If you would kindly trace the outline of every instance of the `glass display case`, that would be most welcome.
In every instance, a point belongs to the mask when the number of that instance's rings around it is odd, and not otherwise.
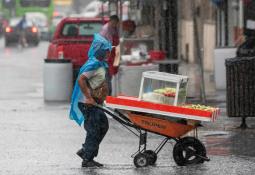
[[[153,102],[156,103],[174,105],[174,106],[183,105],[186,101],[186,97],[188,78],[187,76],[166,73],[164,72],[152,71],[143,72],[140,88],[139,95],[139,99],[143,101]]]

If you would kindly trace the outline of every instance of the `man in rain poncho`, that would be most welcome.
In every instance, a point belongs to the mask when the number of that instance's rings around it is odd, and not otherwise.
[[[108,93],[108,87],[106,79],[106,71],[108,66],[105,60],[110,52],[112,47],[111,43],[99,34],[95,34],[94,39],[91,45],[88,55],[88,60],[81,68],[73,90],[70,113],[70,118],[76,121],[80,126],[84,120],[84,127],[87,132],[85,142],[82,147],[77,153],[83,160],[82,167],[99,167],[103,165],[93,160],[98,155],[99,145],[103,139],[109,127],[107,118],[103,111],[93,106],[95,104],[102,104],[106,97]]]

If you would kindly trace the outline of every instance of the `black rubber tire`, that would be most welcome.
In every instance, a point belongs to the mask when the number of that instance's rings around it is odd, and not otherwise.
[[[138,168],[145,167],[149,165],[149,159],[147,155],[143,153],[138,153],[134,158],[134,165]]]
[[[148,164],[150,165],[154,165],[156,163],[157,159],[157,155],[154,151],[150,150],[146,150],[145,152],[144,150],[144,154],[146,154],[149,160]]]
[[[173,157],[177,165],[182,166],[197,164],[205,162],[204,161],[204,159],[200,157],[200,156],[205,157],[206,157],[206,151],[205,147],[202,142],[201,142],[197,139],[193,137],[185,137],[181,139],[175,144],[175,145],[173,149]],[[197,155],[201,155],[199,156]]]

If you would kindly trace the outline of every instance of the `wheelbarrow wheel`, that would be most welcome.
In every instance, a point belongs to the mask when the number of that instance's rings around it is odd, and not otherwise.
[[[146,154],[149,160],[148,164],[150,165],[154,165],[156,163],[157,159],[157,155],[154,151],[150,150],[146,150],[145,152],[144,150],[144,154]]]
[[[206,157],[206,150],[204,145],[197,139],[193,137],[185,137],[181,139],[175,144],[175,145],[173,149],[173,157],[177,165],[182,166],[190,165],[194,164],[203,163],[205,159],[206,160],[210,160]]]
[[[138,153],[134,158],[134,164],[137,168],[144,167],[148,166],[149,164],[149,156],[148,158],[147,154],[142,153]]]

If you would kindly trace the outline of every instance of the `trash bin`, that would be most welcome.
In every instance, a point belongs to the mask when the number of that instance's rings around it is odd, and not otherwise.
[[[166,60],[158,61],[154,61],[155,64],[156,62],[159,66],[159,71],[161,72],[165,72],[174,74],[178,74],[178,72],[179,60],[170,60],[164,59]]]
[[[226,72],[227,106],[227,112],[229,117],[242,117],[242,123],[240,127],[242,128],[246,128],[247,127],[245,121],[246,117],[255,117],[255,61],[255,57],[238,57],[234,58],[226,59],[225,64],[226,68]]]
[[[55,59],[53,60],[49,59],[45,59],[44,64],[43,74],[44,92],[44,100],[47,101],[69,101],[71,96],[72,90],[73,75],[72,64],[70,60],[60,59]]]

